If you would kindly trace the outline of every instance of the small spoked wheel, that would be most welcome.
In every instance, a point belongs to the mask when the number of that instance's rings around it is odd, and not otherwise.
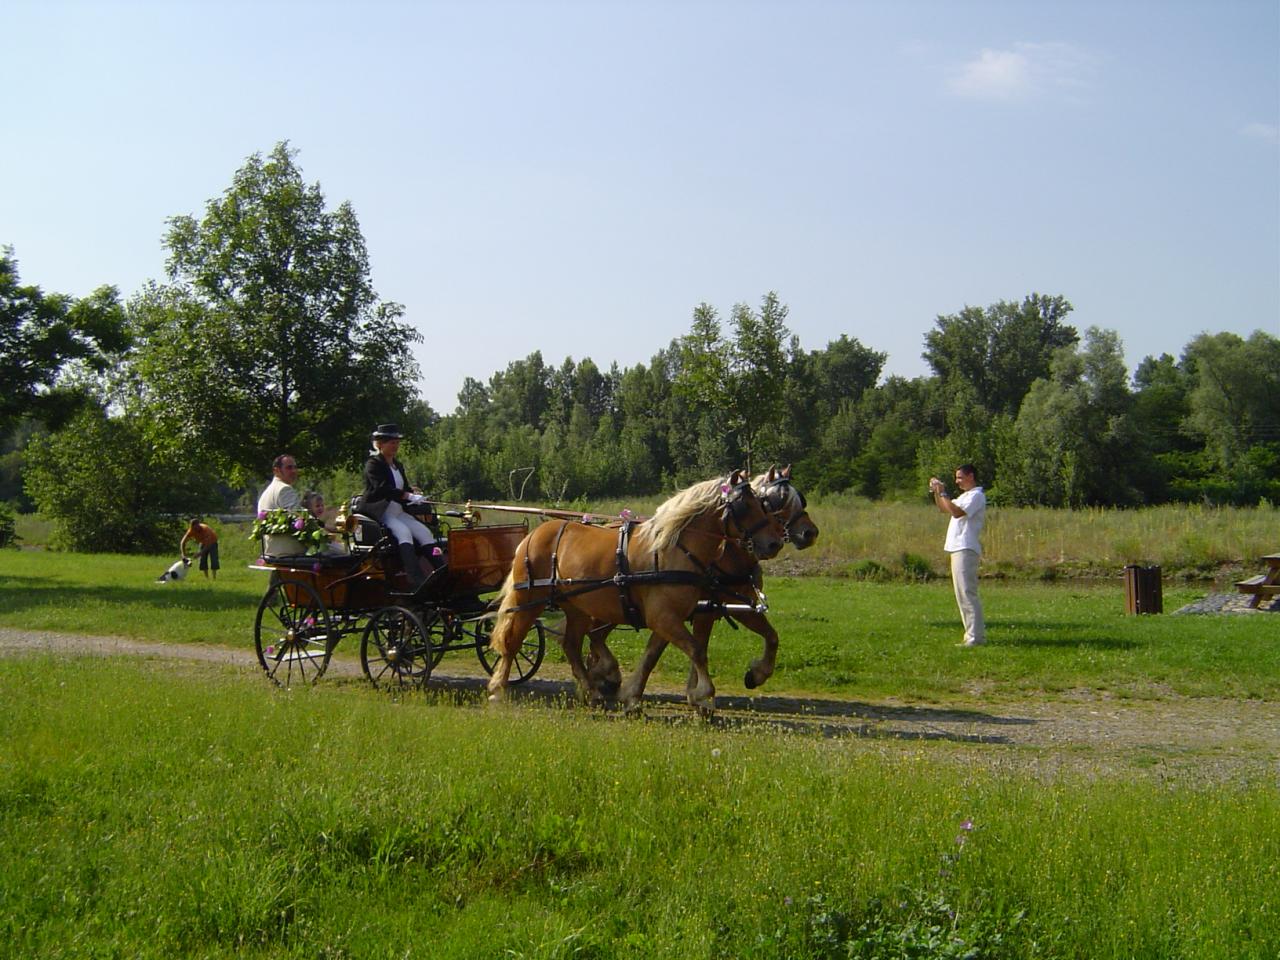
[[[380,609],[369,621],[362,636],[360,656],[363,671],[375,687],[404,687],[425,685],[438,658],[433,657],[433,645],[429,629],[419,614],[405,607],[391,606]]]
[[[313,683],[324,674],[338,637],[334,630],[332,619],[315,589],[304,581],[286,578],[274,578],[272,583],[259,605],[255,622],[255,647],[259,662],[270,680],[282,686]]]
[[[538,618],[526,635],[514,659],[508,685],[517,685],[531,678],[541,665],[545,654],[546,644],[544,623]],[[497,614],[488,614],[468,624],[475,637],[477,656],[486,673],[492,675],[499,662],[499,655],[490,649],[490,640]]]

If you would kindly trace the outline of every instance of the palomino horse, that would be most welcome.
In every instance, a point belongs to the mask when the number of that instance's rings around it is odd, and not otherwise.
[[[702,597],[712,603],[711,609],[694,613],[692,632],[696,643],[705,651],[715,621],[724,615],[723,604],[741,604],[745,593],[757,593],[762,587],[762,574],[758,558],[736,544],[729,544],[712,568],[721,586]],[[787,540],[802,550],[814,545],[819,534],[819,529],[808,514],[804,495],[791,483],[791,466],[779,470],[775,467],[753,479],[752,485],[768,512],[783,524]],[[732,618],[764,638],[763,656],[750,663],[743,682],[749,690],[762,685],[774,673],[778,644],[778,634],[763,612],[749,609],[732,611]],[[668,644],[653,634],[621,697],[629,710],[638,709],[648,678]],[[606,688],[614,665],[606,661],[593,661],[588,664],[588,672],[598,688]],[[591,630],[593,658],[597,647],[597,640],[602,640],[613,628],[609,625],[597,625]]]
[[[706,591],[708,565],[721,556],[730,544],[739,543],[759,557],[770,558],[781,549],[785,532],[781,523],[768,513],[740,470],[731,475],[694,484],[662,504],[651,519],[635,525],[633,535],[624,538],[622,532],[569,521],[544,523],[528,535],[518,548],[503,590],[490,647],[501,657],[488,684],[492,700],[503,697],[513,659],[529,629],[548,602],[563,610],[566,619],[561,644],[583,697],[591,696],[592,687],[582,656],[582,638],[593,623],[644,625],[665,643],[673,643],[690,657],[693,672],[686,693],[690,703],[706,710],[714,705],[714,688],[707,670],[705,646],[698,645],[684,624]],[[601,638],[592,640],[593,654],[614,673],[617,662]]]

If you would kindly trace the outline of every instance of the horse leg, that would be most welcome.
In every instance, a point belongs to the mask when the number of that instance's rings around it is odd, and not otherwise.
[[[690,658],[692,666],[691,680],[686,686],[686,696],[689,703],[705,714],[715,710],[715,689],[709,674],[705,642],[699,643],[685,626],[684,621],[667,614],[658,622],[650,623],[654,634],[675,645]]]
[[[490,641],[490,648],[499,654],[499,660],[487,685],[490,701],[496,702],[505,699],[511,670],[515,657],[526,635],[543,608],[539,606],[528,609],[509,609],[500,611]]]
[[[650,675],[669,642],[655,632],[651,632],[646,648],[620,692],[619,697],[628,713],[638,713],[642,708],[642,697]]]
[[[704,613],[696,615],[693,619],[693,638],[701,645],[704,650],[708,649],[709,640],[716,618],[714,614]],[[688,690],[696,684],[697,679],[694,667],[691,662],[686,686]]]
[[[616,698],[622,683],[621,668],[616,658],[605,641],[613,629],[613,625],[592,620],[593,625],[588,632],[590,647],[587,672],[593,688],[599,696],[606,700],[612,700]]]
[[[761,657],[751,662],[744,677],[744,684],[749,689],[754,689],[764,684],[772,675],[775,668],[779,636],[764,614],[752,612],[735,617],[741,624],[761,636],[765,640]]]
[[[575,682],[579,699],[587,703],[595,702],[599,699],[594,694],[587,668],[583,660],[582,642],[584,634],[592,622],[588,616],[571,607],[566,607],[564,612],[566,617],[564,634],[561,638],[561,645]]]

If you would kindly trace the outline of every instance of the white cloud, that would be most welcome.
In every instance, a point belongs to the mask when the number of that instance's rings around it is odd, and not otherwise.
[[[1247,125],[1240,129],[1241,134],[1249,138],[1261,140],[1270,143],[1280,143],[1280,128],[1273,124],[1255,122]]]
[[[953,95],[973,99],[1007,101],[1025,100],[1052,94],[1074,97],[1090,85],[1094,68],[1092,57],[1066,44],[1056,43],[1015,43],[1010,50],[983,49],[977,57],[962,64],[954,70],[946,86]]]

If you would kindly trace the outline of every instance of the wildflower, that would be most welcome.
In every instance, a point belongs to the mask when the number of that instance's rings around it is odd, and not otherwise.
[[[960,824],[960,829],[964,831],[971,831],[974,826],[972,819],[967,819]]]
[[[711,751],[711,755],[713,758],[717,758],[720,756],[721,752],[720,748],[713,748]]]
[[[793,905],[793,898],[790,896],[786,896],[783,901],[785,906],[789,907]]]

